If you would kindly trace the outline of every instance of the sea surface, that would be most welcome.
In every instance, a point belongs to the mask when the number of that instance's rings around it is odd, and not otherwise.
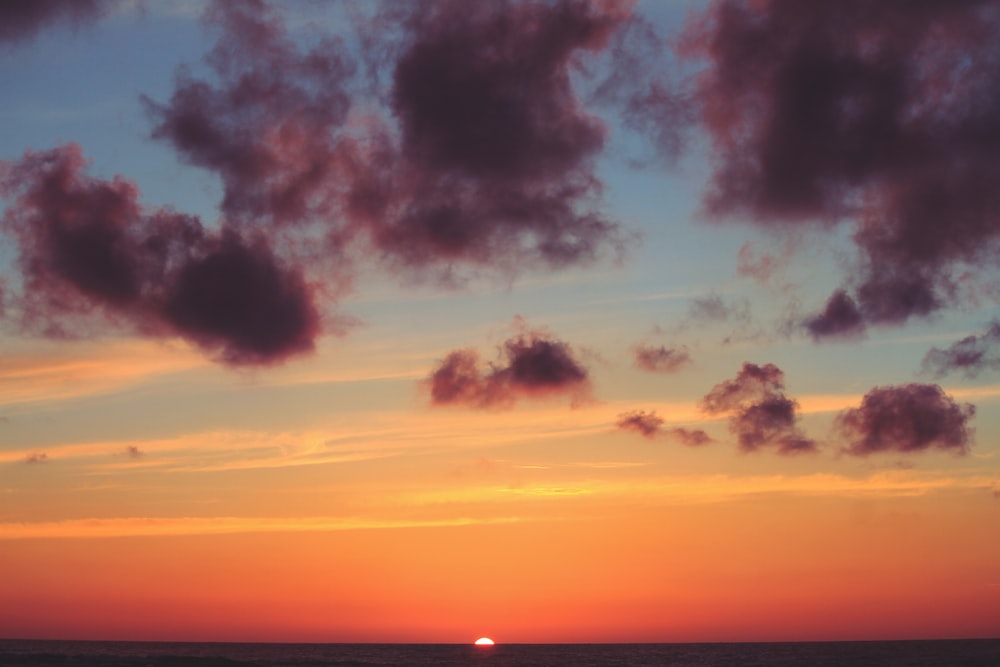
[[[816,666],[977,666],[1000,667],[1000,639],[966,640],[771,643],[659,644],[513,644],[482,647],[448,644],[292,644],[131,642],[0,640],[0,667],[47,667],[54,666],[91,667],[296,667],[451,666],[500,667],[544,666],[560,667],[675,666],[679,667],[803,665]]]

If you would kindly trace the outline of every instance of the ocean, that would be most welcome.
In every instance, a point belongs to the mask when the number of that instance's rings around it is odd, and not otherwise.
[[[1000,639],[970,640],[687,644],[511,644],[486,647],[448,644],[277,644],[0,640],[0,667],[300,667],[455,666],[492,667],[599,667],[646,666],[704,667],[715,666],[874,666],[997,667],[1000,663]]]

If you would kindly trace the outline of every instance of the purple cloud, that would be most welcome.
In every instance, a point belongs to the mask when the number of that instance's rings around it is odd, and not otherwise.
[[[464,405],[479,408],[497,408],[510,407],[520,398],[567,394],[576,398],[586,395],[590,388],[588,370],[577,360],[569,344],[537,331],[527,331],[505,341],[500,350],[500,359],[483,367],[475,351],[463,350],[452,352],[435,368],[427,382],[431,395],[431,402],[436,405]]]
[[[314,303],[313,291],[298,270],[286,266],[263,235],[244,235],[224,225],[220,233],[205,229],[198,219],[165,209],[149,212],[140,207],[136,185],[119,176],[109,182],[87,176],[80,146],[71,144],[47,151],[26,153],[21,160],[3,164],[0,192],[9,202],[0,225],[16,242],[23,286],[19,299],[21,326],[30,331],[54,337],[76,336],[81,322],[101,319],[107,324],[124,326],[145,336],[183,336],[224,363],[238,365],[268,365],[311,350],[320,329],[320,315]]]
[[[70,24],[73,28],[97,21],[106,10],[109,3],[105,0],[4,0],[0,5],[0,42],[13,42],[29,40],[47,26],[59,23]]]
[[[956,342],[946,349],[933,348],[925,355],[922,365],[923,371],[930,373],[933,377],[940,378],[953,371],[960,371],[968,378],[975,378],[981,371],[1000,369],[1000,356],[993,353],[993,349],[1000,341],[1000,322],[994,320],[983,333],[966,337]]]
[[[796,402],[784,396],[784,373],[772,363],[761,366],[745,362],[743,367],[734,379],[725,381],[717,385],[703,398],[702,407],[711,414],[730,413],[730,430],[737,436],[739,447],[744,451],[751,452],[766,447],[775,447],[778,453],[789,455],[815,452],[818,448],[816,442],[804,436],[797,427]]]
[[[991,2],[907,2],[903,0],[849,0],[832,4],[777,0],[716,0],[697,19],[683,41],[683,53],[704,63],[696,94],[714,149],[713,177],[705,201],[710,217],[746,216],[762,225],[789,228],[806,224],[825,226],[852,219],[857,253],[854,274],[807,327],[814,338],[857,331],[863,323],[890,325],[929,315],[957,302],[959,275],[973,267],[995,266],[1000,246],[1000,195],[991,177],[1000,167],[1000,60],[992,56],[1000,39],[1000,16]],[[848,309],[847,292],[855,305]]]
[[[836,428],[850,442],[844,451],[858,457],[883,452],[909,453],[939,449],[962,455],[967,453],[972,441],[972,428],[967,424],[976,412],[972,404],[958,404],[943,392],[940,386],[932,384],[907,384],[907,385],[874,388],[863,397],[861,406],[843,411],[836,417]]]

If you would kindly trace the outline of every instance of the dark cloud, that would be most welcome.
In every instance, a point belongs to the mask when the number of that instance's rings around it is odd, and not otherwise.
[[[46,463],[50,460],[46,453],[33,453],[28,455],[27,455],[24,461],[27,464],[39,464]]]
[[[170,143],[188,162],[219,174],[224,186],[223,210],[229,219],[253,223],[293,224],[320,217],[332,222],[338,211],[337,198],[344,176],[338,171],[340,132],[352,103],[345,87],[355,68],[342,43],[328,38],[301,52],[286,30],[279,14],[261,0],[247,0],[239,2],[214,1],[205,15],[206,23],[221,32],[217,44],[205,59],[214,80],[199,79],[186,68],[178,70],[174,93],[165,105],[144,97],[144,102],[156,125],[152,136]]]
[[[645,371],[663,373],[672,373],[692,363],[691,355],[685,347],[669,348],[662,346],[655,346],[640,344],[633,348],[635,366]]]
[[[618,226],[599,211],[600,183],[594,172],[594,159],[604,145],[606,130],[601,120],[585,112],[572,80],[586,56],[600,53],[628,15],[611,4],[585,1],[474,3],[452,0],[418,3],[402,20],[402,43],[398,43],[388,100],[399,129],[398,142],[387,136],[360,160],[348,211],[367,230],[376,247],[403,266],[450,265],[457,261],[506,269],[538,263],[552,268],[590,260],[621,243]]]
[[[386,5],[356,25],[367,63],[392,73],[386,89],[374,91],[390,114],[381,117],[374,99],[364,97],[349,50],[338,39],[324,39],[307,48],[287,32],[278,13],[261,0],[238,3],[215,1],[206,14],[206,22],[221,34],[205,61],[212,76],[198,77],[188,68],[179,69],[174,93],[166,104],[144,99],[155,125],[153,136],[172,144],[188,162],[219,174],[224,186],[223,211],[232,222],[281,226],[287,238],[304,238],[288,229],[307,222],[319,225],[337,255],[349,244],[360,254],[375,254],[394,268],[455,278],[463,267],[483,267],[508,272],[538,265],[558,268],[622,250],[624,234],[602,213],[594,160],[604,144],[606,131],[600,119],[585,112],[572,82],[587,57],[599,55],[630,12],[595,1],[471,3],[447,0]]]
[[[635,410],[620,414],[616,423],[616,427],[621,430],[635,432],[649,439],[664,437],[674,439],[687,446],[700,446],[712,442],[711,437],[701,429],[688,429],[680,427],[663,429],[664,420],[654,411]]]
[[[740,448],[745,451],[756,451],[764,447],[775,447],[779,454],[795,454],[818,451],[816,442],[804,436],[797,427],[796,402],[784,395],[784,373],[772,363],[761,366],[745,362],[743,367],[734,379],[718,384],[703,398],[702,405],[707,412],[714,414],[730,413],[730,429],[737,437]]]
[[[71,144],[48,151],[26,153],[22,160],[3,164],[0,192],[9,202],[2,220],[2,229],[14,238],[19,252],[18,263],[21,271],[20,322],[28,330],[50,336],[73,336],[81,321],[100,317],[148,336],[181,335],[227,364],[254,365],[275,363],[310,350],[320,329],[320,317],[313,300],[313,291],[298,270],[286,267],[263,237],[241,234],[227,227],[218,232],[205,229],[196,218],[165,209],[147,212],[139,205],[137,187],[120,176],[108,182],[85,175],[85,161],[79,146]]]
[[[125,454],[128,458],[138,459],[144,457],[144,452],[138,447],[134,445],[130,445],[126,447]]]
[[[848,340],[853,340],[863,337],[866,329],[864,319],[855,302],[845,290],[837,290],[828,300],[824,309],[820,314],[807,318],[802,324],[814,340],[834,338]]]
[[[685,40],[684,52],[705,60],[697,91],[703,120],[714,146],[714,172],[705,205],[710,216],[746,216],[764,225],[788,227],[810,222],[825,225],[852,219],[858,256],[852,278],[846,282],[856,307],[845,321],[828,309],[811,321],[813,335],[839,334],[857,315],[871,324],[900,324],[913,317],[925,316],[956,302],[958,275],[974,266],[995,266],[1000,248],[1000,195],[993,178],[1000,166],[1000,7],[994,0],[965,1],[847,0],[831,4],[790,0],[716,0],[700,17]],[[847,304],[836,293],[832,301]]]
[[[504,342],[500,349],[498,360],[484,367],[475,351],[463,350],[452,352],[438,365],[427,381],[430,390],[432,403],[438,405],[464,405],[480,408],[500,408],[512,406],[519,398],[566,394],[576,399],[583,398],[590,390],[588,371],[576,358],[568,344],[539,331],[525,331]]]
[[[98,20],[108,8],[108,0],[4,0],[0,5],[0,43],[21,41],[30,39],[47,26],[59,23],[68,24],[75,27]]]
[[[922,369],[938,379],[953,371],[960,371],[968,378],[975,378],[981,371],[1000,369],[1000,355],[992,354],[994,347],[1000,344],[1000,322],[994,320],[982,334],[968,336],[956,342],[946,349],[932,348],[923,358]]]
[[[653,411],[636,410],[619,414],[616,424],[617,428],[628,431],[632,431],[651,439],[661,434],[664,419],[660,417]]]
[[[849,454],[861,456],[882,452],[911,453],[935,448],[963,455],[967,453],[972,441],[972,429],[967,423],[975,415],[975,407],[970,404],[958,404],[936,384],[908,384],[889,387],[878,387],[865,394],[860,407],[843,411],[836,418],[836,428],[850,443],[844,450]]]

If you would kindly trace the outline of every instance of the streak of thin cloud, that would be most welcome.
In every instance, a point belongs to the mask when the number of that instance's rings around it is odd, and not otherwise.
[[[319,532],[427,527],[451,527],[515,523],[528,520],[522,517],[497,517],[475,518],[468,517],[422,520],[328,517],[288,518],[244,517],[131,517],[127,518],[93,518],[40,522],[12,522],[0,523],[0,540],[67,538],[92,538],[158,536],[207,535],[254,533]]]

